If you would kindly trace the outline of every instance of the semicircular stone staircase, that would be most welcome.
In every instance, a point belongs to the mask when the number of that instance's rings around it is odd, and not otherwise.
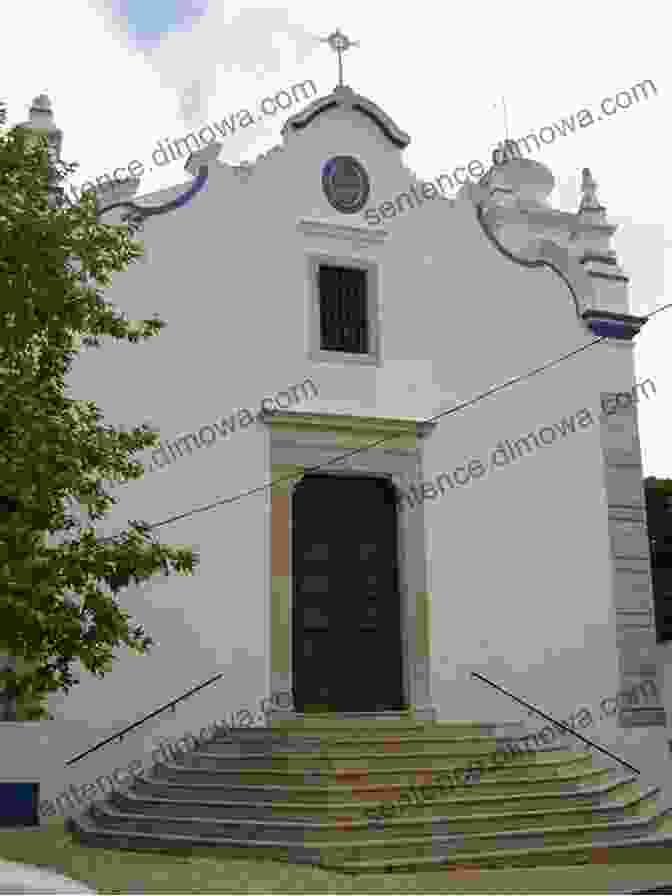
[[[371,716],[310,715],[272,723],[270,728],[220,730],[209,742],[136,778],[129,791],[114,793],[68,821],[68,829],[77,841],[97,847],[178,851],[199,846],[222,848],[234,858],[274,858],[352,873],[417,871],[454,867],[504,868],[601,863],[665,862],[663,850],[672,846],[672,810],[657,811],[658,788],[640,789],[636,775],[594,766],[591,753],[550,746],[533,752],[503,752],[517,725],[415,721],[411,712]],[[479,762],[481,773],[464,771]]]

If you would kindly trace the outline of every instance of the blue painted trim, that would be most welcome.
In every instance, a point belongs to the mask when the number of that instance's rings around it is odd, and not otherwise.
[[[641,325],[637,325],[627,321],[602,318],[589,318],[586,322],[593,333],[598,336],[614,338],[624,340],[631,340],[639,331]]]
[[[208,178],[208,164],[200,165],[196,179],[185,193],[172,200],[158,206],[150,207],[142,207],[131,201],[116,203],[105,208],[98,212],[97,218],[116,208],[126,208],[132,210],[123,216],[131,222],[135,227],[143,223],[145,219],[151,216],[162,214],[178,209],[188,203],[204,186]]]
[[[626,338],[626,330],[631,333],[631,328],[626,328],[621,322],[607,320],[593,319],[588,321],[588,325],[592,332],[599,336],[612,336],[618,338]]]

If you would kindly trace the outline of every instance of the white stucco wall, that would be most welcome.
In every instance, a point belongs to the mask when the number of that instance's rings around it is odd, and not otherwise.
[[[216,164],[205,189],[181,210],[147,221],[143,235],[149,258],[116,277],[106,297],[134,319],[159,315],[169,324],[159,335],[137,347],[108,340],[102,349],[83,351],[70,376],[73,398],[95,400],[110,424],[131,426],[151,421],[168,441],[247,407],[255,414],[262,400],[311,377],[320,394],[295,410],[423,419],[589,342],[593,336],[578,319],[567,285],[549,269],[524,269],[497,253],[482,234],[469,201],[429,203],[390,222],[385,242],[357,247],[350,239],[303,234],[296,224],[302,217],[361,227],[361,217],[337,215],[321,192],[321,167],[328,157],[355,154],[371,173],[373,206],[405,189],[411,179],[399,153],[370,120],[336,110],[288,140],[286,148],[262,159],[248,178]],[[512,440],[588,408],[595,423],[425,504],[431,595],[431,695],[442,719],[518,719],[525,714],[507,699],[468,678],[476,670],[564,719],[580,703],[594,706],[618,690],[615,620],[598,414],[600,392],[632,389],[633,370],[630,346],[601,344],[552,369],[443,419],[425,445],[425,482],[476,457],[485,463],[501,438]],[[58,719],[88,726],[73,753],[220,671],[226,678],[183,705],[177,716],[161,723],[161,734],[179,736],[243,706],[255,706],[269,688],[270,598],[269,495],[267,490],[158,528],[162,542],[190,545],[202,555],[195,577],[164,576],[121,593],[121,603],[159,642],[147,658],[120,652],[120,660],[102,681],[85,674],[69,696],[54,698],[49,707]],[[138,518],[154,523],[269,482],[268,433],[257,422],[115,491],[121,500],[103,527],[109,533]],[[367,260],[379,264],[382,366],[309,361],[307,255],[313,251]],[[120,747],[109,751],[111,765],[123,764]]]

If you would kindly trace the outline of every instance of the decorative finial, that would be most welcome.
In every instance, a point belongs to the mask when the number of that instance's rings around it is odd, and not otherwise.
[[[603,210],[596,194],[598,184],[594,179],[589,168],[582,168],[582,178],[581,191],[582,195],[580,204],[579,211],[599,210]]]
[[[522,159],[522,154],[518,145],[514,140],[508,139],[503,142],[492,152],[492,159],[493,165],[498,167],[509,161],[516,159]]]
[[[509,140],[508,117],[505,97],[503,96],[501,97],[504,119],[504,123],[506,139],[507,141]]]
[[[342,57],[342,53],[354,46],[359,46],[359,42],[353,42],[338,29],[326,38],[320,38],[320,42],[325,42],[329,44],[331,48],[338,54],[339,70],[339,87],[343,87]]]
[[[50,99],[46,93],[43,93],[33,99],[32,104],[29,108],[29,120],[20,126],[39,132],[45,133],[47,137],[50,155],[53,160],[60,160],[60,156],[63,137],[63,132],[55,126],[53,110]]]
[[[44,93],[34,98],[33,102],[29,110],[29,119],[30,123],[38,127],[48,127],[53,125],[53,112],[51,102],[47,94]]]

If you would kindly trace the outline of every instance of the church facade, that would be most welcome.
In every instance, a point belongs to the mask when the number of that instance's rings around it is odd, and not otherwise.
[[[575,213],[558,211],[549,202],[555,181],[549,169],[504,143],[489,170],[450,197],[409,173],[403,154],[411,139],[372,101],[341,85],[284,123],[281,143],[250,164],[218,163],[216,143],[189,157],[188,173],[208,178],[179,210],[149,218],[141,234],[147,257],[116,277],[105,298],[134,320],[158,314],[168,325],[159,335],[137,346],[113,342],[82,352],[69,376],[72,396],[97,402],[108,424],[130,428],[146,421],[161,430],[162,447],[142,457],[146,476],[113,488],[118,502],[100,531],[112,535],[134,518],[149,521],[162,541],[193,546],[202,559],[193,577],[164,576],[121,592],[120,603],[159,642],[147,657],[124,654],[102,681],[83,673],[72,693],[50,700],[52,758],[43,785],[45,797],[150,750],[158,736],[176,736],[275,695],[277,715],[321,711],[381,714],[411,707],[418,719],[514,720],[528,717],[518,704],[470,676],[475,671],[560,719],[650,681],[644,700],[624,706],[586,735],[659,773],[666,754],[665,646],[656,644],[638,432],[633,340],[646,320],[630,313],[627,279],[610,244],[613,231],[587,168]],[[212,688],[64,776],[63,761],[218,672],[225,676]],[[410,183],[423,202],[374,226],[366,215]],[[176,201],[188,184],[133,201],[145,207]],[[132,200],[138,182],[119,186],[115,201]],[[105,221],[121,221],[122,207]]]

